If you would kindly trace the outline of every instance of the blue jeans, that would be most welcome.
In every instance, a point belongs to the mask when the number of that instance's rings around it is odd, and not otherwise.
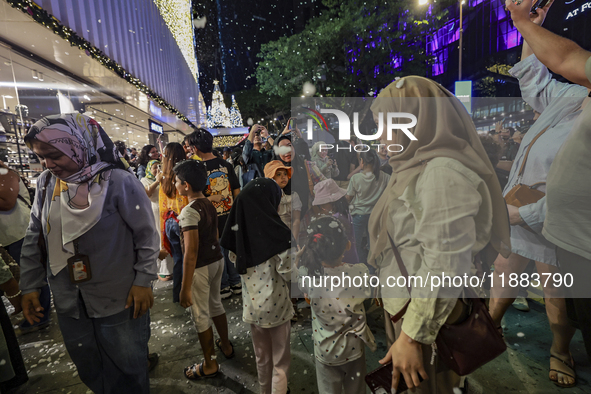
[[[180,228],[178,223],[173,218],[169,218],[165,223],[165,227],[166,235],[171,245],[174,264],[173,269],[173,302],[177,303],[180,302],[180,293],[182,284],[183,270],[183,254],[181,246],[180,233]]]
[[[352,215],[352,222],[356,245],[357,254],[359,259],[359,263],[367,264],[367,261],[369,249],[369,238],[368,225],[370,214],[364,215]]]
[[[40,293],[39,300],[40,304],[44,309],[43,313],[44,315],[40,320],[40,322],[34,324],[34,327],[45,323],[49,320],[51,304],[51,296],[49,286],[45,285],[40,289]],[[16,263],[20,266],[20,261],[21,251],[24,240],[24,238],[19,241],[13,243],[4,247],[7,251],[10,256],[14,259]],[[33,326],[25,320],[19,327],[25,329]]]
[[[229,253],[227,249],[221,248],[224,258],[224,267],[221,284],[221,289],[227,288],[227,287],[239,284],[241,283],[240,275],[239,275],[235,266],[229,259]]]
[[[89,318],[83,303],[80,298],[78,302],[80,314],[79,319],[73,318],[58,314],[59,325],[67,351],[76,366],[81,380],[87,386],[96,394],[135,393],[142,394],[149,393],[148,363],[147,358],[150,333],[150,317],[148,312],[137,319],[133,319],[133,307],[111,316],[100,318]]]

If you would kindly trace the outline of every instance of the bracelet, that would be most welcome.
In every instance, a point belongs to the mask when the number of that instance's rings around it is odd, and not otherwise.
[[[16,297],[20,295],[21,295],[22,291],[20,289],[18,292],[11,296],[9,296],[5,294],[5,296],[7,299],[11,299]]]

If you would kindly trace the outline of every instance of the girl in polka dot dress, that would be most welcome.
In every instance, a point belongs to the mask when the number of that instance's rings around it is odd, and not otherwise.
[[[316,370],[319,393],[351,394],[365,393],[364,378],[366,373],[365,344],[374,352],[376,348],[374,337],[366,323],[366,318],[363,301],[371,296],[370,277],[367,266],[363,264],[347,264],[343,262],[344,253],[352,247],[345,233],[345,228],[340,220],[327,216],[318,219],[309,226],[306,245],[299,254],[298,271],[300,288],[307,294],[312,309],[312,324],[316,363]],[[324,283],[324,277],[332,278]]]
[[[221,246],[232,252],[229,257],[235,263],[242,280],[243,321],[249,324],[256,358],[258,377],[261,394],[286,394],[290,363],[290,338],[291,322],[294,312],[290,297],[290,284],[292,269],[292,232],[279,217],[278,210],[282,194],[281,187],[271,178],[256,178],[248,183],[237,196],[229,216],[220,242]]]

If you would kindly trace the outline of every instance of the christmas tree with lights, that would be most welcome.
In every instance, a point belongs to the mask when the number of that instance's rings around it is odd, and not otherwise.
[[[198,106],[199,116],[198,127],[208,127],[209,123],[208,112],[203,96],[201,92],[199,92],[198,101]]]
[[[232,105],[229,111],[231,123],[232,123],[232,127],[235,128],[243,127],[243,122],[241,114],[236,101],[234,95],[232,95]]]
[[[224,99],[219,87],[219,81],[215,80],[214,83],[214,88],[212,100],[212,106],[209,108],[207,117],[208,121],[208,128],[221,127],[232,127],[232,123],[228,109],[224,103]]]

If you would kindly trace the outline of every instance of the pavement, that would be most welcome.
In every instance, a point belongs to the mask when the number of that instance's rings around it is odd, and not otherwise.
[[[250,336],[249,326],[242,321],[241,297],[236,295],[224,301],[228,319],[230,338],[235,347],[236,357],[227,361],[219,351],[217,360],[222,368],[217,377],[203,381],[188,381],[183,374],[183,368],[203,359],[197,335],[189,314],[182,307],[172,303],[172,282],[157,282],[155,289],[155,304],[151,312],[151,329],[150,352],[157,352],[160,356],[159,364],[150,374],[151,392],[159,394],[209,393],[242,394],[253,394],[259,392],[253,348]],[[548,378],[549,350],[551,342],[549,326],[542,304],[530,302],[531,311],[526,313],[510,308],[505,318],[505,338],[509,347],[505,353],[467,378],[467,393],[591,393],[591,364],[587,358],[580,333],[575,334],[572,344],[572,353],[577,365],[577,387],[570,389],[557,388]],[[51,324],[47,329],[20,337],[21,348],[29,373],[30,381],[18,391],[19,394],[40,393],[92,394],[81,381],[64,347],[54,312]],[[309,306],[303,301],[299,304],[302,316],[292,327],[290,385],[291,393],[317,393]],[[382,310],[376,310],[368,315],[368,322],[376,338],[378,349],[373,353],[367,351],[368,372],[379,366],[378,361],[387,351]]]

